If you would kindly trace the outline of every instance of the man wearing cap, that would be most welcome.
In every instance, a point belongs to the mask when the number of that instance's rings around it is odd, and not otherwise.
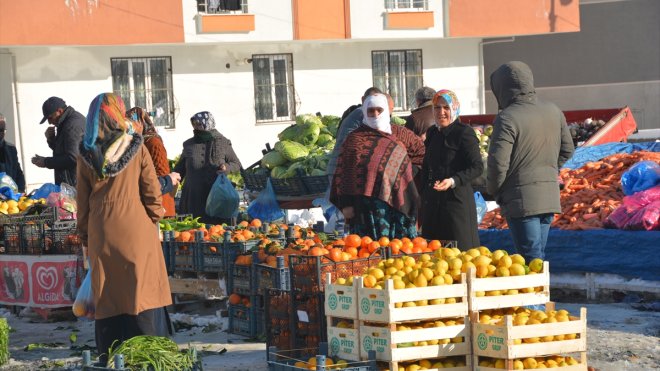
[[[54,169],[55,177],[55,184],[66,183],[76,187],[76,167],[80,144],[83,136],[86,123],[85,116],[76,111],[71,107],[66,105],[65,101],[58,97],[50,97],[42,105],[43,117],[40,123],[41,124],[48,120],[49,126],[45,133],[49,147],[53,150],[53,157],[43,157],[36,154],[32,159],[32,163],[38,167],[45,168]]]

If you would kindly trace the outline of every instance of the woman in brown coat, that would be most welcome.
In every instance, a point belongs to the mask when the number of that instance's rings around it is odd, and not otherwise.
[[[138,134],[127,134],[129,123],[125,117],[125,107],[120,97],[110,92],[96,97],[90,105],[85,132],[78,161],[77,177],[78,230],[84,245],[88,247],[92,276],[92,291],[94,295],[96,343],[101,363],[105,364],[110,346],[116,341],[121,342],[137,335],[149,335],[168,336],[171,327],[165,307],[171,304],[171,294],[162,251],[158,238],[156,224],[163,214],[160,188],[150,154],[142,144],[142,137]]]
[[[158,134],[148,113],[140,107],[134,107],[127,112],[126,116],[138,124],[136,130],[142,134],[144,144],[150,154],[160,181],[162,193],[162,203],[165,210],[164,217],[171,217],[176,216],[174,196],[170,193],[175,193],[178,188],[178,182],[180,178],[177,173],[170,173],[170,168],[166,150],[162,139]]]

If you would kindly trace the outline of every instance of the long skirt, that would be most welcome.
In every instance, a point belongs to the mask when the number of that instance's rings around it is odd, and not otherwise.
[[[356,198],[356,205],[354,205],[355,215],[349,222],[349,226],[350,232],[362,236],[368,236],[375,240],[384,236],[390,238],[399,238],[406,237],[413,238],[417,236],[416,221],[416,217],[409,217],[397,210],[393,208],[385,202],[377,198],[360,196]]]
[[[124,341],[139,335],[168,336],[172,335],[172,325],[166,308],[162,307],[143,311],[137,315],[132,315],[124,314],[98,320],[95,320],[95,337],[97,348],[99,355],[99,363],[103,368],[107,364],[109,351],[111,347],[116,348]]]

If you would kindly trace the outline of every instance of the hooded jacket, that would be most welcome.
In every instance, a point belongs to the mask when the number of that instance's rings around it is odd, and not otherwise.
[[[491,88],[497,100],[500,111],[495,120],[489,151],[487,166],[487,186],[489,194],[493,195],[502,209],[503,214],[508,217],[521,217],[549,213],[557,213],[561,211],[557,178],[559,169],[573,154],[574,146],[562,111],[554,104],[538,100],[534,88],[532,70],[523,62],[509,62],[500,67],[490,75]]]
[[[84,133],[86,122],[85,116],[75,110],[69,105],[59,119],[57,127],[57,134],[52,140],[48,140],[48,145],[53,151],[53,156],[45,158],[45,164],[47,168],[54,170],[55,184],[59,185],[63,182],[76,187],[77,159],[79,152],[79,147]]]

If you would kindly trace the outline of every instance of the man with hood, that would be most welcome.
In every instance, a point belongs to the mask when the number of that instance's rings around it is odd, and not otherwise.
[[[573,154],[574,146],[562,111],[554,104],[539,100],[536,96],[531,69],[524,62],[514,61],[502,65],[490,75],[491,88],[497,100],[500,111],[493,124],[494,128],[491,138],[487,168],[487,186],[489,194],[494,196],[507,220],[516,249],[528,262],[535,258],[544,258],[544,251],[550,226],[555,213],[561,213],[559,186],[557,180],[559,169]]]

